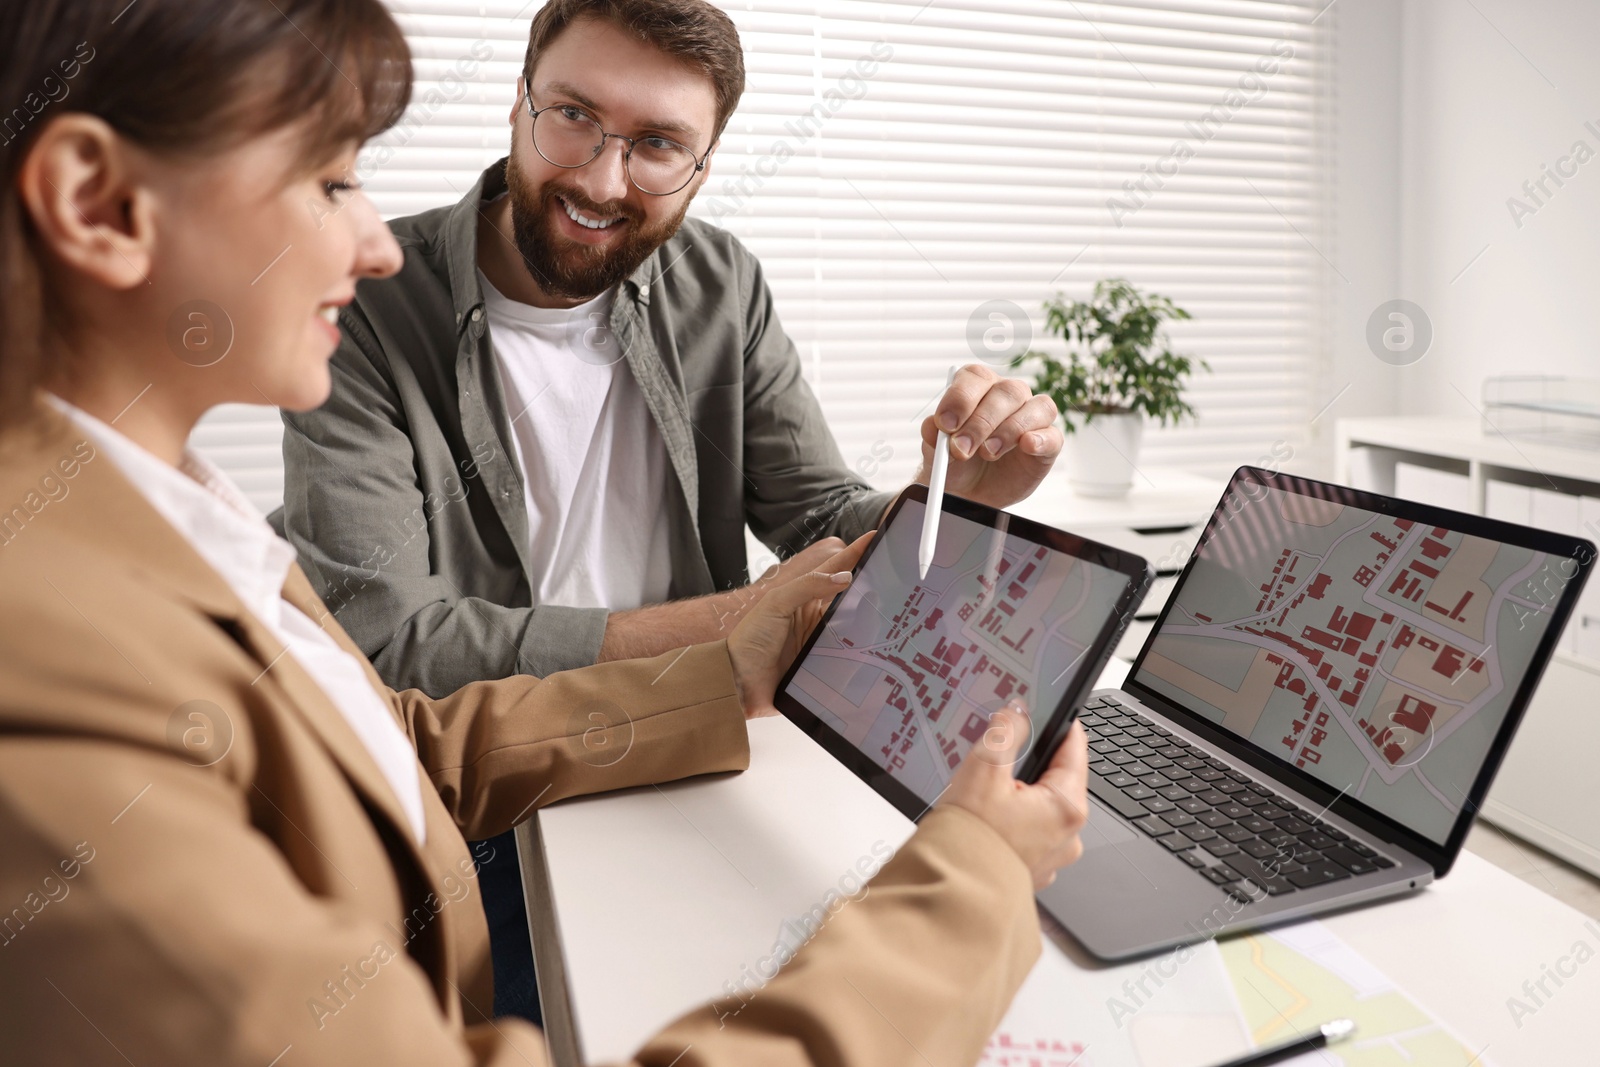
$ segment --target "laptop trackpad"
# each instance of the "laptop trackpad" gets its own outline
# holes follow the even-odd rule
[[[1055,884],[1038,894],[1038,900],[1093,954],[1103,959],[1127,957],[1193,933],[1191,925],[1210,913],[1222,898],[1222,892],[1161,846],[1095,803],[1081,835],[1085,851],[1076,864],[1062,871]]]
[[[1115,846],[1124,842],[1138,839],[1141,835],[1121,821],[1110,816],[1106,813],[1092,810],[1090,817],[1079,836],[1086,854],[1092,849]]]

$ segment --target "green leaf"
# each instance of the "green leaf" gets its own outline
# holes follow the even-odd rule
[[[1088,301],[1068,301],[1059,293],[1044,302],[1046,332],[1066,342],[1066,362],[1046,353],[1030,350],[1012,361],[1013,368],[1035,363],[1033,390],[1050,396],[1062,411],[1074,410],[1084,413],[1086,423],[1096,415],[1132,411],[1141,413],[1163,425],[1194,416],[1194,408],[1183,399],[1184,386],[1196,368],[1210,371],[1206,362],[1172,352],[1164,336],[1165,322],[1191,319],[1191,315],[1164,296],[1143,293],[1124,279],[1098,280]],[[1073,425],[1065,420],[1067,433],[1073,432]]]

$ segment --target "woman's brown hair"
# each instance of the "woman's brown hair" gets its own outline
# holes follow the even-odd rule
[[[44,288],[30,220],[16,188],[22,164],[42,127],[67,111],[96,115],[130,141],[150,151],[201,156],[227,150],[253,137],[304,121],[306,136],[294,172],[322,165],[351,142],[360,143],[398,122],[409,102],[412,82],[410,55],[403,34],[378,0],[0,0],[0,169],[6,184],[0,203],[0,431],[27,419],[34,392],[50,376],[51,301]]]

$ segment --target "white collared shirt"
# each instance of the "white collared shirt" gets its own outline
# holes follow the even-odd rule
[[[224,579],[237,596],[316,683],[356,733],[391,786],[419,842],[426,838],[417,753],[358,662],[305,614],[284,599],[281,592],[296,554],[291,545],[277,535],[225,474],[194,451],[186,448],[178,468],[173,468],[107,424],[52,395],[52,402],[106,454],[149,502]]]

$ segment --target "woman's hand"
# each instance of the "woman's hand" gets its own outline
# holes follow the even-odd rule
[[[872,534],[868,533],[825,561],[819,569],[770,588],[743,617],[728,637],[728,652],[747,719],[777,713],[773,703],[777,685],[831,601],[850,584],[852,570],[860,558]]]
[[[959,767],[940,803],[958,806],[982,819],[1013,847],[1032,874],[1036,890],[1054,883],[1057,870],[1076,861],[1083,851],[1078,835],[1087,820],[1087,742],[1084,727],[1076,721],[1038,782],[1029,786],[1014,779],[1014,766],[1026,753],[1031,726],[1022,704],[1014,701],[993,714],[986,730]]]

